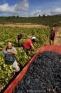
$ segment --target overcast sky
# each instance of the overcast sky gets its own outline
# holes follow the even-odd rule
[[[24,17],[35,16],[46,14],[44,15],[50,15],[61,14],[61,0],[0,0],[0,16],[18,16],[16,15]]]

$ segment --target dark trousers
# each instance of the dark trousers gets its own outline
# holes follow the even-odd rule
[[[54,41],[54,37],[50,36],[50,40]]]
[[[28,55],[28,49],[27,49],[23,46],[24,52],[25,50],[27,57]]]
[[[20,40],[18,40],[18,47],[20,47]]]

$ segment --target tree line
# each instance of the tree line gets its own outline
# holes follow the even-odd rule
[[[60,26],[61,24],[61,14],[57,15],[53,15],[49,16],[51,15],[45,16],[46,15],[40,16],[40,15],[36,17],[25,17],[13,16],[3,17],[5,16],[0,16],[0,24],[4,24],[3,25],[6,23],[29,23],[40,24],[50,26],[55,25],[53,26],[58,26],[56,25]]]

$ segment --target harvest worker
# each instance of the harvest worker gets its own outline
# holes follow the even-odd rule
[[[15,55],[17,54],[17,53],[16,49],[11,45],[13,44],[9,41],[7,42],[7,46],[3,51],[3,57],[5,61],[6,64],[11,65],[13,66],[16,72],[19,72],[20,70],[20,68],[17,63]]]
[[[33,43],[36,42],[36,37],[32,37],[31,39],[26,41],[23,45],[23,48],[27,55],[28,55],[28,52],[30,49],[34,50],[34,48]]]
[[[20,35],[17,35],[18,47],[20,46],[20,42],[19,41],[21,40],[22,36],[22,34],[18,34]]]
[[[53,46],[54,42],[56,36],[56,32],[57,32],[55,28],[53,26],[50,33],[49,42],[51,46],[52,44]]]

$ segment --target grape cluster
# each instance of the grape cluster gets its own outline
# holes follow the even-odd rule
[[[29,70],[28,71],[25,75],[21,82],[19,82],[13,93],[61,93],[61,54],[56,53],[51,51],[47,51],[40,53],[35,60],[30,66]]]

